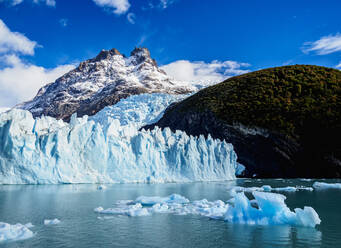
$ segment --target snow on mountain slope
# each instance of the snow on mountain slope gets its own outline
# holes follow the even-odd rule
[[[59,78],[54,82],[46,85],[40,89],[36,97],[32,100],[21,104],[15,107],[28,110],[36,117],[43,115],[51,116],[60,119],[69,120],[72,114],[77,112],[78,116],[89,115],[93,115],[105,107],[116,103],[121,99],[133,95],[144,93],[155,93],[182,94],[195,91],[197,87],[193,86],[189,83],[177,81],[166,75],[165,72],[159,69],[155,61],[150,56],[148,49],[144,48],[135,48],[129,58],[122,55],[115,49],[107,51],[103,50],[94,58],[81,63],[77,68]]]
[[[161,117],[164,108],[178,97],[162,94],[146,95],[132,96],[111,107],[105,108],[90,119],[86,116],[79,118],[73,115],[69,123],[49,117],[34,118],[29,111],[14,109],[8,112],[0,114],[0,137],[2,146],[0,146],[0,184],[45,184],[68,183],[105,183],[128,182],[181,182],[223,180],[234,179],[237,165],[237,157],[231,144],[210,138],[188,136],[183,132],[178,131],[174,133],[167,128],[163,130],[156,128],[151,131],[138,131],[140,127]]]

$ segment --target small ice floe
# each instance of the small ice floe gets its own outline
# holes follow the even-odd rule
[[[230,189],[231,191],[240,192],[253,192],[257,191],[264,192],[273,192],[271,191],[280,192],[290,192],[303,191],[303,190],[307,191],[311,191],[315,190],[311,187],[299,186],[294,186],[296,187],[291,186],[283,187],[273,188],[269,185],[264,185],[260,187],[247,187],[235,186],[234,188]]]
[[[61,221],[58,219],[57,218],[53,219],[49,220],[51,219],[45,219],[44,221],[44,225],[55,225],[60,223]]]
[[[304,178],[299,179],[302,181],[307,181],[308,182],[312,181],[312,179]]]
[[[19,223],[14,225],[8,224],[9,223],[0,222],[0,242],[13,241],[22,240],[30,238],[34,236],[34,234],[29,228],[33,227],[34,226],[30,223],[29,223],[25,225]]]
[[[315,182],[313,185],[314,188],[317,189],[341,189],[341,183],[329,183],[319,182]]]
[[[116,201],[116,204],[119,205],[128,205],[134,203],[134,201],[132,200],[120,200]]]
[[[250,199],[242,192],[236,193],[235,197],[231,199],[226,203],[220,200],[212,201],[204,199],[191,202],[183,196],[174,194],[167,197],[148,197],[142,196],[137,198],[134,202],[129,205],[120,204],[113,208],[104,209],[103,207],[94,208],[94,211],[101,214],[108,214],[132,216],[148,216],[154,214],[167,214],[186,215],[190,214],[204,216],[213,219],[218,219],[233,223],[259,225],[286,225],[314,227],[321,222],[318,215],[314,209],[310,207],[305,207],[302,209],[297,208],[292,212],[284,202],[286,197],[282,194],[254,191],[252,193],[254,199]],[[264,187],[268,190],[270,188]]]
[[[137,216],[145,216],[150,215],[150,211],[149,213],[148,209],[141,207],[143,206],[139,203],[135,203],[137,204],[131,205],[121,206],[114,208],[103,209],[103,207],[99,207],[94,209],[95,212],[102,214],[108,214],[121,215],[132,216],[130,217]]]
[[[107,187],[104,185],[98,185],[97,188],[99,190],[105,190]]]
[[[176,203],[181,204],[190,202],[189,201],[188,199],[180,195],[176,194],[173,194],[167,197],[154,197],[142,196],[138,197],[135,201],[136,203],[140,203],[143,205],[153,205],[159,203]]]

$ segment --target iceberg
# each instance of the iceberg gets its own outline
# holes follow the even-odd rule
[[[286,225],[297,226],[314,227],[322,222],[313,207],[304,207],[303,209],[297,208],[291,211],[285,203],[286,196],[277,193],[259,192],[256,191],[251,193],[255,199],[251,200],[245,196],[244,192],[238,194],[226,203],[220,200],[212,201],[204,199],[191,202],[186,198],[180,195],[175,194],[165,197],[154,196],[150,197],[140,196],[134,201],[129,201],[121,202],[114,208],[103,209],[103,207],[94,208],[94,211],[100,214],[108,214],[132,216],[147,216],[155,214],[167,214],[186,215],[190,214],[204,216],[213,219],[223,220],[232,223],[255,225]]]
[[[305,207],[302,209],[297,208],[293,211],[290,210],[284,202],[286,198],[283,194],[272,193],[255,191],[251,193],[255,199],[253,203],[257,205],[257,208],[253,206],[251,201],[246,197],[244,193],[238,193],[235,197],[234,206],[228,208],[225,216],[225,220],[232,223],[259,225],[279,225],[283,224],[288,225],[299,226],[314,227],[322,222],[314,209],[310,207]]]
[[[161,118],[164,109],[172,102],[180,98],[164,94],[146,94],[127,98],[113,106],[105,108],[90,119],[86,116],[79,118],[73,115],[69,123],[49,117],[33,118],[31,112],[16,109],[0,114],[0,184],[48,184],[71,183],[154,183],[173,182],[218,181],[235,179],[235,173],[237,166],[237,157],[232,145],[221,140],[202,136],[194,137],[180,131],[172,132],[169,128],[161,129],[157,127],[153,130],[140,130],[143,126]]]
[[[341,183],[329,183],[319,182],[315,182],[313,185],[314,188],[319,190],[330,189],[341,189]]]
[[[56,219],[45,219],[44,221],[44,225],[55,225],[60,223],[61,221],[59,219],[55,218]]]
[[[13,241],[22,240],[30,238],[34,236],[34,234],[29,228],[33,227],[34,226],[30,223],[29,223],[25,225],[19,223],[14,225],[8,224],[9,223],[0,222],[0,242]]]

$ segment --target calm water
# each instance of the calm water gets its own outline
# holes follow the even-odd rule
[[[134,199],[140,195],[153,196],[166,196],[173,193],[178,193],[192,200],[197,200],[205,198],[212,200],[220,199],[226,202],[230,197],[227,188],[235,185],[246,186],[260,186],[266,184],[277,187],[302,185],[311,186],[314,181],[308,182],[297,180],[238,180],[234,182],[217,183],[165,184],[152,185],[138,184],[108,185],[106,190],[100,192],[95,185],[9,186],[0,186],[0,222],[6,222],[11,224],[31,222],[36,226],[30,229],[36,234],[33,238],[26,240],[0,244],[0,247],[81,247],[89,248],[104,247],[249,247],[341,247],[341,190],[330,190],[309,192],[305,191],[290,193],[284,193],[287,197],[286,202],[290,208],[312,206],[318,213],[322,221],[321,225],[314,229],[310,228],[283,226],[254,226],[230,224],[220,220],[211,220],[205,217],[191,215],[185,216],[162,214],[155,214],[151,216],[134,217],[116,216],[112,219],[100,220],[93,210],[97,206],[112,207],[116,200],[123,200]],[[57,218],[62,221],[59,225],[43,226],[43,220]]]

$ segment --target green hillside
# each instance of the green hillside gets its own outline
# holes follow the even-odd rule
[[[221,120],[228,122],[239,122],[247,126],[255,126],[264,128],[296,138],[302,134],[319,128],[331,130],[340,130],[341,117],[340,113],[341,109],[341,71],[334,69],[317,66],[305,65],[295,65],[266,69],[249,73],[231,78],[221,83],[202,90],[196,94],[182,102],[174,109],[181,112],[210,110]]]

